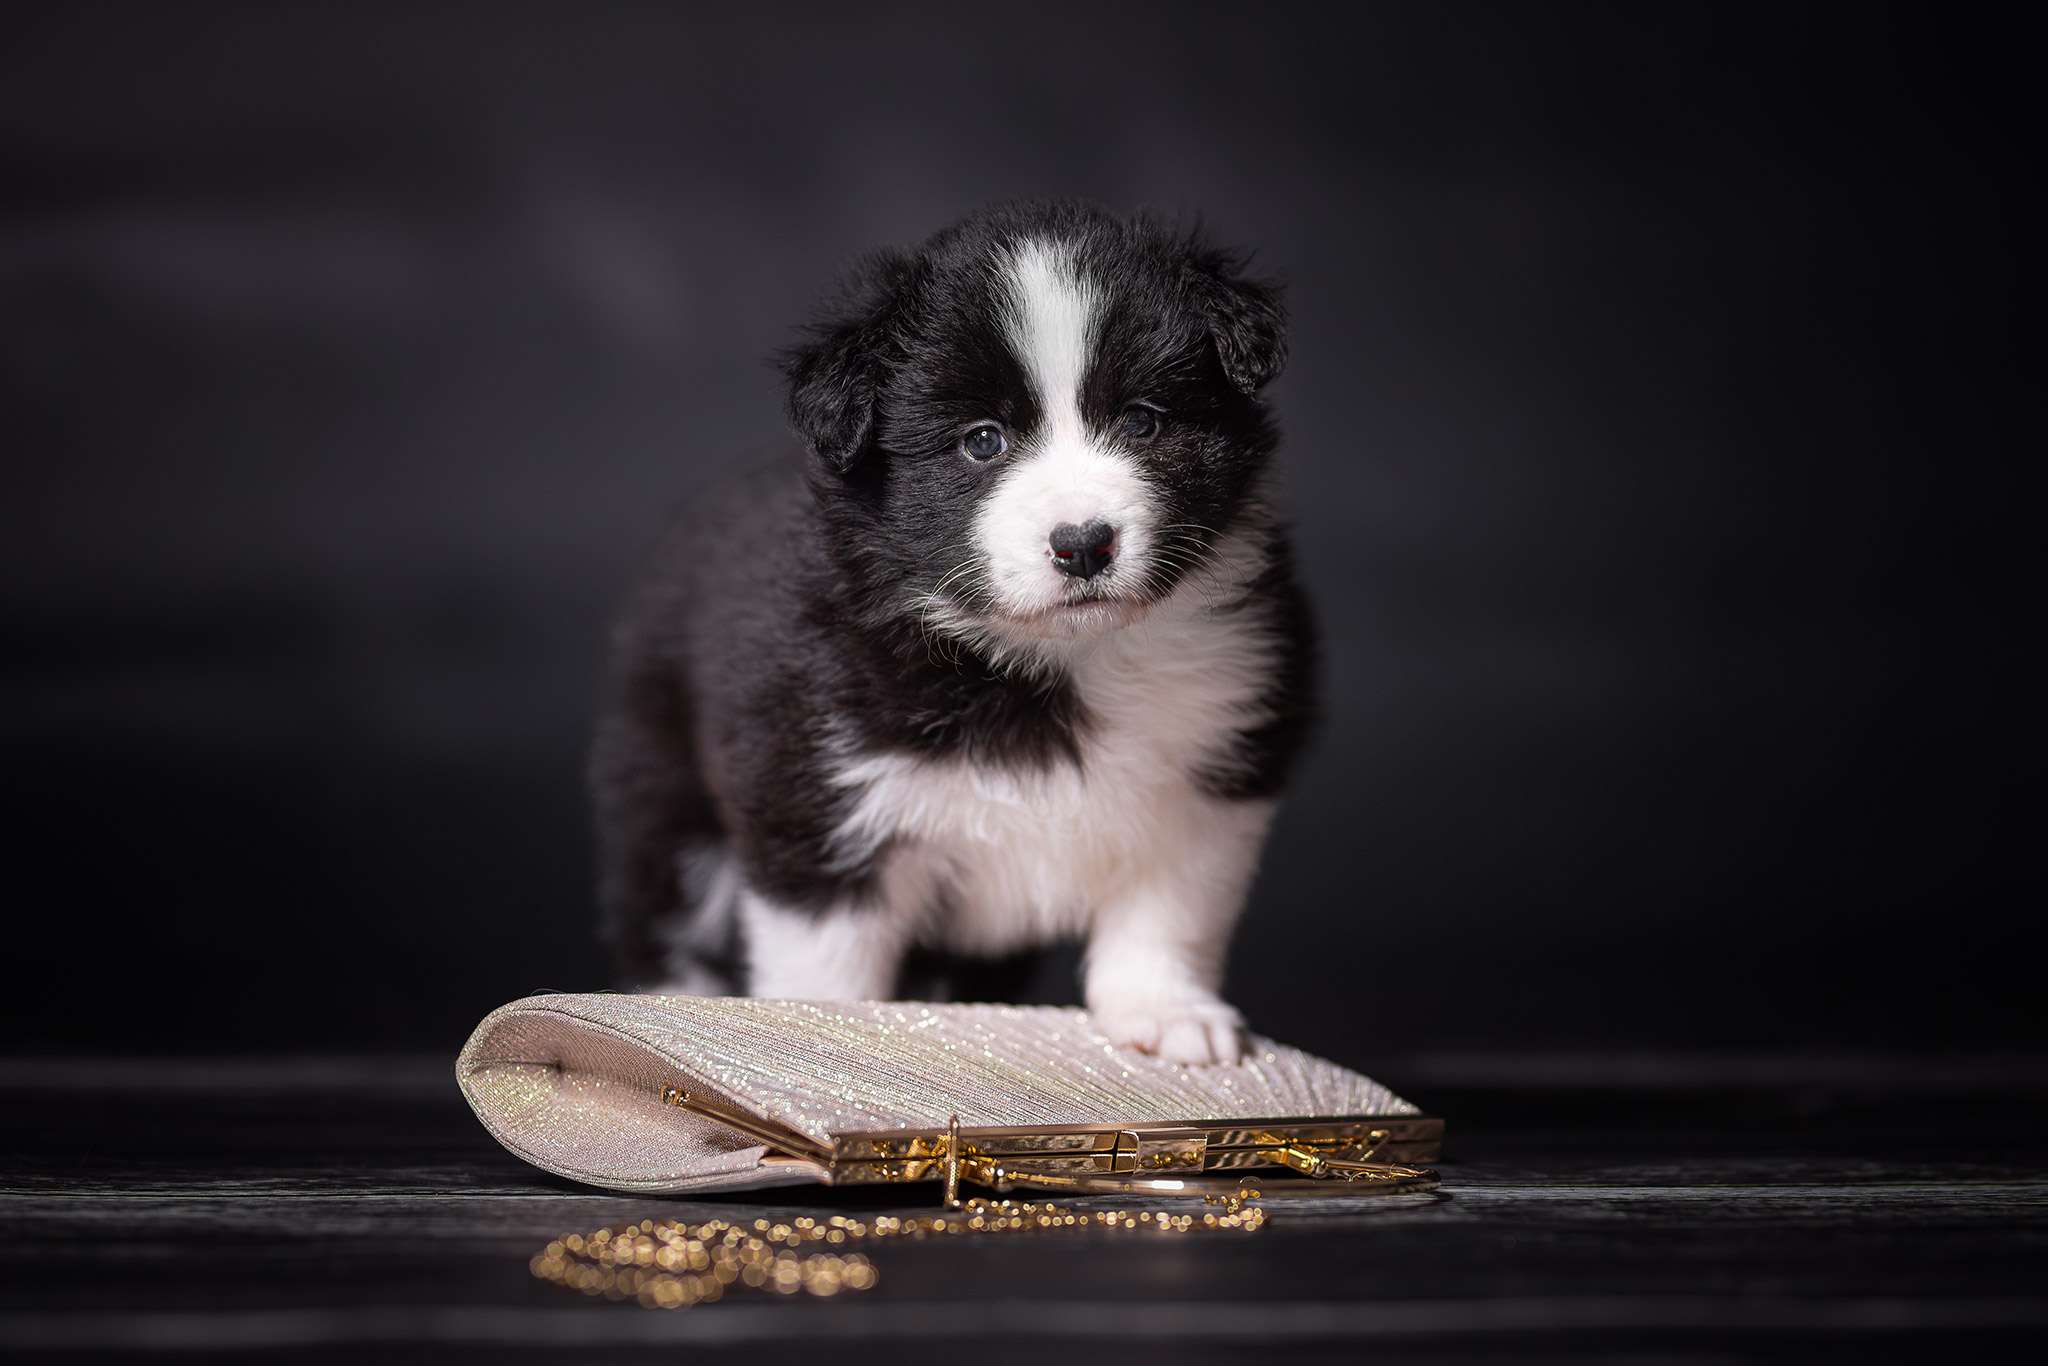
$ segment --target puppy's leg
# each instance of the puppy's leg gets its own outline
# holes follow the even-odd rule
[[[636,990],[678,975],[664,942],[674,937],[692,909],[684,906],[677,859],[691,844],[713,844],[718,839],[718,826],[700,777],[691,739],[693,705],[678,669],[657,660],[634,660],[620,667],[617,697],[598,727],[588,775],[596,806],[604,937],[611,947],[618,984]]]
[[[911,938],[904,918],[885,908],[846,905],[818,913],[785,907],[749,889],[741,893],[740,910],[746,944],[748,993],[754,997],[853,1001],[889,998]]]
[[[1157,858],[1123,893],[1100,908],[1093,919],[1085,969],[1085,994],[1094,1023],[1115,1043],[1183,1063],[1235,1062],[1244,1052],[1241,1016],[1219,996],[1230,934],[1241,910],[1274,809],[1271,802],[1228,802],[1200,799],[1184,819],[1163,823]]]

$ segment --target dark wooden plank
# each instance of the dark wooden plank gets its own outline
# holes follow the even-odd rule
[[[1887,1085],[1828,1088],[1814,1071],[1758,1080],[1712,1074],[1649,1087],[1428,1074],[1412,1089],[1451,1122],[1443,1198],[1290,1204],[1255,1235],[1174,1236],[1093,1234],[884,1242],[869,1248],[884,1277],[874,1292],[830,1301],[741,1298],[677,1314],[591,1301],[532,1279],[525,1261],[552,1236],[633,1219],[740,1217],[929,1207],[903,1190],[778,1191],[706,1201],[618,1198],[545,1175],[497,1149],[456,1096],[443,1060],[334,1059],[223,1064],[0,1064],[0,1344],[118,1354],[147,1349],[397,1353],[655,1351],[670,1343],[811,1345],[840,1359],[898,1359],[913,1344],[976,1342],[977,1359],[1022,1360],[1051,1346],[1080,1359],[1237,1359],[1285,1345],[1297,1360],[1340,1359],[1348,1349],[1485,1359],[1660,1352],[1866,1359],[1894,1350],[1992,1353],[2034,1339],[2048,1323],[2048,1144],[2031,1072],[1999,1070],[1910,1113],[1896,1107],[1911,1065]]]

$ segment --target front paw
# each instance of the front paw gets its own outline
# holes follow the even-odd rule
[[[1247,1052],[1241,1015],[1222,1001],[1211,998],[1171,1002],[1106,1003],[1090,1010],[1093,1023],[1113,1044],[1156,1056],[1165,1061],[1186,1064],[1236,1063]]]

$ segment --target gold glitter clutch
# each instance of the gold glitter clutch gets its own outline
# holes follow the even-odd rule
[[[1243,1064],[1195,1068],[1113,1047],[1077,1008],[902,1002],[828,1002],[606,994],[532,996],[493,1011],[471,1036],[456,1065],[462,1091],[490,1133],[517,1156],[559,1175],[618,1190],[677,1192],[808,1183],[843,1185],[944,1180],[949,1201],[960,1179],[998,1188],[1177,1195],[1227,1194],[1254,1178],[1264,1194],[1364,1195],[1433,1189],[1436,1175],[1412,1165],[1436,1158],[1444,1125],[1358,1072],[1258,1037]]]

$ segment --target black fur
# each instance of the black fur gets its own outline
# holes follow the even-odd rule
[[[806,450],[731,478],[689,510],[649,566],[616,630],[614,688],[592,754],[606,931],[624,985],[656,982],[677,932],[690,929],[679,862],[693,849],[727,845],[753,888],[790,906],[818,908],[862,894],[875,877],[874,857],[850,866],[827,843],[847,800],[828,780],[826,717],[857,747],[1028,768],[1079,762],[1091,717],[1058,670],[1018,668],[934,631],[905,605],[910,591],[935,587],[961,563],[969,524],[994,472],[960,455],[961,424],[988,416],[1027,432],[1039,416],[1031,387],[1000,329],[1000,249],[1033,235],[1069,241],[1106,296],[1094,367],[1081,394],[1084,418],[1104,424],[1141,399],[1168,414],[1147,458],[1181,547],[1154,567],[1146,591],[1164,597],[1218,537],[1234,530],[1263,540],[1270,566],[1235,610],[1267,614],[1282,642],[1267,695],[1271,720],[1247,732],[1201,781],[1222,797],[1268,796],[1279,790],[1311,717],[1313,637],[1284,536],[1259,494],[1278,436],[1258,391],[1284,363],[1284,318],[1276,288],[1244,277],[1239,259],[1143,218],[1120,219],[1079,203],[995,207],[941,233],[913,251],[878,255],[857,273],[844,298],[783,357],[791,421]],[[691,944],[695,957],[732,978],[736,946],[716,939]],[[987,590],[971,580],[946,592],[970,612],[989,609]]]

